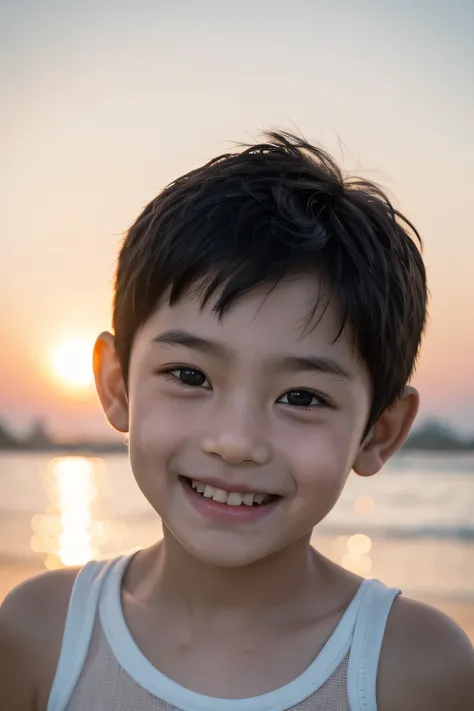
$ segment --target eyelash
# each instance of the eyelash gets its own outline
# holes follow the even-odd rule
[[[333,408],[334,404],[327,397],[316,391],[305,388],[295,388],[284,392],[276,402],[276,404],[282,404],[296,409],[305,410],[310,410],[322,407]],[[204,387],[204,385],[190,385],[181,381],[179,377],[174,374],[181,371],[188,370],[200,374],[204,377],[206,382],[210,382],[203,372],[196,368],[183,366],[179,367],[175,367],[159,372],[168,380],[174,383],[189,389],[196,388],[196,389]],[[278,402],[289,393],[302,392],[310,394],[314,398],[319,399],[319,404],[301,405],[293,405],[290,403],[284,403]],[[204,389],[212,389],[209,385]]]
[[[205,381],[209,382],[208,379],[203,372],[198,369],[185,366],[181,366],[179,367],[174,367],[167,370],[161,372],[166,378],[168,380],[184,387],[193,388],[202,388],[203,385],[198,386],[194,385],[190,385],[181,381],[179,377],[173,373],[186,370],[203,375],[205,379]],[[211,389],[209,386],[204,389]]]

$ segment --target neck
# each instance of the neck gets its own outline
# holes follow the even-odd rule
[[[137,571],[137,578],[143,581],[140,594],[151,604],[159,598],[206,617],[225,614],[236,615],[251,620],[276,615],[281,608],[304,606],[307,599],[313,606],[315,589],[321,589],[325,575],[324,559],[310,547],[310,534],[283,550],[248,566],[236,568],[216,567],[201,561],[189,554],[164,526],[164,540],[144,554],[149,558],[142,557],[141,572]]]

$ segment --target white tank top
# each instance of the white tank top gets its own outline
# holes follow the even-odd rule
[[[394,600],[401,591],[387,587],[377,580],[364,580],[331,636],[317,657],[301,675],[281,688],[252,698],[224,699],[203,695],[185,688],[162,674],[150,663],[137,646],[127,627],[121,605],[121,585],[123,576],[131,556],[124,556],[110,561],[90,562],[78,573],[71,595],[60,656],[46,711],[285,711],[290,708],[299,711],[376,711],[376,683],[379,658],[387,618]]]

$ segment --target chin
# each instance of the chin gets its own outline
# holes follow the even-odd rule
[[[256,544],[255,538],[248,536],[237,536],[233,534],[222,532],[208,532],[204,534],[197,534],[193,536],[185,536],[172,534],[191,556],[202,563],[216,568],[231,569],[243,568],[255,564],[277,551],[277,547],[266,544],[262,541],[260,545]]]

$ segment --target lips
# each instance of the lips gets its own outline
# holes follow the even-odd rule
[[[212,484],[180,475],[179,480],[188,500],[197,511],[208,520],[220,525],[250,524],[259,522],[273,511],[282,497],[277,495],[248,491],[229,491],[221,487],[229,485],[219,481],[220,486],[215,486],[216,479]],[[239,489],[248,488],[242,486],[232,485]]]

